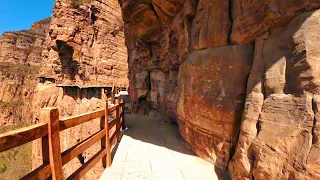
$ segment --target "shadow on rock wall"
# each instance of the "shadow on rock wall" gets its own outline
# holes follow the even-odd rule
[[[315,11],[304,13],[292,19],[288,24],[281,27],[271,29],[269,33],[257,38],[255,45],[255,56],[247,87],[247,97],[243,114],[241,129],[237,146],[236,151],[229,165],[229,169],[233,179],[250,178],[265,179],[290,179],[319,178],[319,171],[320,157],[313,154],[319,151],[319,141],[313,141],[315,134],[319,134],[319,130],[317,120],[319,97],[319,82],[317,57],[319,53],[318,46],[319,46],[318,37],[320,11]]]

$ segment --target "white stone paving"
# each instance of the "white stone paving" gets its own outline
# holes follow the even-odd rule
[[[186,146],[180,135],[176,126],[168,123],[161,123],[157,121],[148,119],[146,116],[132,115],[126,115],[126,123],[128,129],[123,136],[115,154],[111,167],[105,170],[100,179],[103,180],[214,180],[218,179],[213,165],[198,157]]]

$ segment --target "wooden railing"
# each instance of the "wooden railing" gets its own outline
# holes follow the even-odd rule
[[[121,135],[121,130],[124,126],[124,101],[117,99],[116,101],[116,105],[108,107],[108,103],[105,103],[105,109],[76,116],[63,119],[59,119],[59,113],[57,108],[42,108],[40,114],[40,123],[16,130],[0,134],[0,153],[35,140],[41,137],[42,155],[43,164],[21,179],[29,180],[32,179],[46,179],[51,178],[54,180],[60,180],[64,179],[63,166],[100,140],[101,140],[101,150],[85,163],[82,166],[66,179],[79,179],[83,176],[102,159],[103,167],[111,167],[111,146],[120,141]],[[94,134],[65,151],[61,153],[60,142],[60,132],[92,120],[96,119],[100,117],[100,130]],[[109,137],[110,130],[116,125],[116,131]],[[108,118],[111,113],[115,114],[115,119],[111,120]]]

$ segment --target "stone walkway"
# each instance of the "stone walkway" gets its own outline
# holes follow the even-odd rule
[[[128,128],[123,137],[117,149],[112,163],[112,167],[106,169],[100,179],[103,180],[213,180],[218,179],[214,170],[214,166],[198,157],[185,145],[179,133],[176,125],[171,125],[168,123],[160,123],[159,121],[149,120],[146,116],[132,115],[126,115],[126,124]]]

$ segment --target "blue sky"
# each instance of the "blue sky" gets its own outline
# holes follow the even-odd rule
[[[9,31],[26,30],[30,28],[33,22],[46,18],[46,17],[50,17],[52,13],[52,8],[55,1],[56,0],[1,0],[0,11],[0,34],[1,36],[4,31]]]

